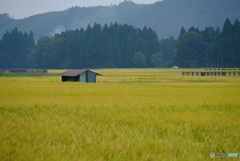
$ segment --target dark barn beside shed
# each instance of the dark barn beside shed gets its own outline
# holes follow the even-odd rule
[[[85,69],[72,69],[70,70],[69,70],[65,72],[60,74],[62,77],[62,82],[70,81],[71,82],[88,82],[95,83],[96,81],[96,75],[102,75],[97,73],[96,73],[92,71]]]

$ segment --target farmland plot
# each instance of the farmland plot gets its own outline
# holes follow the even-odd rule
[[[105,76],[96,78],[98,83],[94,84],[61,82],[59,77],[0,77],[0,160],[114,160],[118,161],[129,160],[210,160],[210,153],[240,153],[240,77],[182,77],[179,70],[139,69],[101,69],[95,71]]]

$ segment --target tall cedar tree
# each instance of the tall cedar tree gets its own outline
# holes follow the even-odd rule
[[[35,46],[33,35],[33,34],[31,31],[29,34],[25,33],[23,33],[16,28],[9,32],[8,30],[3,36],[1,41],[0,39],[0,68],[26,68],[30,67],[30,64],[28,62],[28,56],[31,51]]]

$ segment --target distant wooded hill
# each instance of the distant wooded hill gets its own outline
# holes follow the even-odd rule
[[[217,27],[218,26],[222,26],[222,23],[227,17],[231,20],[240,19],[240,0],[164,0],[151,5],[142,5],[127,1],[122,2],[117,6],[105,7],[101,6],[97,7],[74,7],[64,11],[58,12],[52,12],[41,14],[18,20],[12,19],[6,14],[0,14],[0,38],[7,30],[10,31],[16,27],[21,31],[29,33],[32,30],[36,40],[43,36],[53,35],[67,29],[86,28],[88,24],[93,25],[95,22],[102,25],[109,24],[117,22],[119,24],[127,24],[142,28],[145,26],[150,27],[157,32],[159,38],[166,38],[170,36],[174,36],[177,37],[182,26],[188,28],[192,26],[198,27],[199,29],[203,29],[207,26]]]

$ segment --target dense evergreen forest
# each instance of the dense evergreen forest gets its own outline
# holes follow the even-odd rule
[[[16,28],[10,32],[7,31],[0,40],[0,68],[26,68],[31,67],[31,64],[29,64],[28,57],[33,49],[36,47],[34,41],[33,33],[31,31],[28,35],[28,33],[23,33]]]
[[[207,27],[201,31],[197,28],[192,27],[186,32],[184,28],[181,29],[181,32],[174,46],[175,46],[177,52],[173,57],[172,61],[174,65],[179,65],[177,66],[186,68],[205,67],[240,67],[240,22],[237,20],[232,24],[229,19],[226,19],[225,23],[224,23],[222,31],[218,28],[215,29],[211,27]]]
[[[135,67],[139,68],[148,67],[170,67],[176,65],[183,68],[212,67],[240,67],[240,23],[237,19],[233,24],[229,19],[226,19],[223,26],[222,31],[220,28],[206,27],[203,31],[195,27],[191,27],[187,31],[183,26],[178,38],[170,37],[159,41],[156,32],[147,27],[141,28],[135,28],[130,25],[126,25],[114,24],[101,26],[100,24],[88,25],[87,29],[68,30],[50,37],[43,37],[34,43],[33,33],[23,33],[16,28],[10,32],[8,31],[5,33],[0,41],[0,68],[50,68],[54,69],[69,68],[130,68]]]
[[[44,37],[38,40],[36,49],[30,55],[33,66],[37,68],[92,68],[115,67],[151,67],[151,55],[160,51],[157,35],[152,29],[145,27],[142,30],[128,25],[111,24],[110,26],[106,25],[102,26],[95,23],[92,27],[89,25],[86,30],[82,29],[73,31],[66,31],[56,35],[52,38],[48,37]]]

